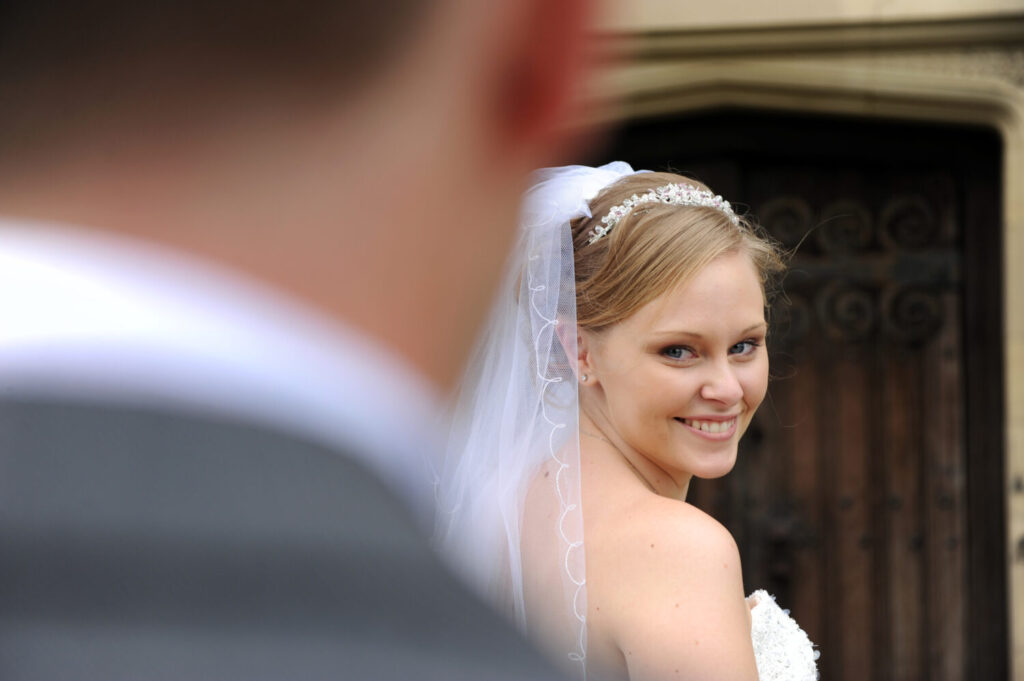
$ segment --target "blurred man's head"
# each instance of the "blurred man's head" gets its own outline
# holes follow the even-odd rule
[[[104,117],[152,117],[183,98],[200,107],[194,114],[213,114],[221,103],[284,95],[309,102],[356,92],[359,86],[372,80],[401,57],[402,47],[429,16],[432,0],[379,0],[359,2],[317,1],[312,2],[156,0],[43,1],[17,0],[0,5],[0,86],[4,95],[2,143],[5,147],[39,148],[50,139],[100,124]],[[163,111],[169,117],[181,112]]]
[[[300,2],[240,1],[19,0],[0,9],[0,213],[64,221],[134,235],[198,252],[275,284],[398,350],[441,385],[451,383],[488,299],[514,228],[519,195],[531,168],[559,160],[581,80],[585,10],[592,0],[383,0]]]

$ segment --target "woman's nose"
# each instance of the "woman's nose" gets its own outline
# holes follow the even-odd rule
[[[729,361],[715,363],[709,367],[709,372],[701,388],[700,394],[703,399],[730,405],[737,403],[743,397],[743,389],[733,367]]]

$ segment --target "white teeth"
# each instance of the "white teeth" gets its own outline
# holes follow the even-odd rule
[[[687,419],[681,419],[684,423],[694,428],[711,434],[727,432],[735,425],[736,420],[732,419],[725,421],[710,421]]]

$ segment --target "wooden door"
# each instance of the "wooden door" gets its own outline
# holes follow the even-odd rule
[[[675,170],[702,180],[756,217],[774,237],[795,251],[780,300],[772,312],[771,350],[772,378],[768,396],[743,443],[737,469],[723,480],[695,482],[690,499],[723,521],[739,540],[748,590],[765,585],[794,615],[821,649],[820,667],[824,681],[1008,679],[1003,490],[999,141],[990,131],[736,112],[714,114],[632,122],[603,156],[630,161],[636,167]]]

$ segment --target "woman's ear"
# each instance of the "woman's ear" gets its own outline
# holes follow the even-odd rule
[[[556,320],[555,330],[560,345],[569,364],[569,367],[578,380],[579,376],[577,364],[579,336],[576,325],[573,321],[571,322],[559,316]]]
[[[586,385],[594,385],[598,382],[593,370],[592,353],[594,341],[592,334],[578,329],[576,339],[576,356],[577,378],[580,383]]]
[[[597,383],[593,375],[590,348],[594,344],[590,334],[579,329],[574,322],[568,322],[564,319],[559,318],[555,327],[557,336],[572,371],[578,382],[589,385]]]

